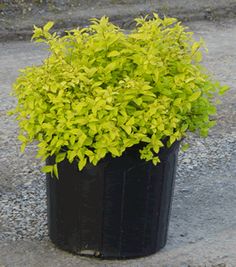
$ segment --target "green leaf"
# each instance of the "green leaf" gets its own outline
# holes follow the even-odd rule
[[[115,147],[108,147],[108,151],[112,153],[112,154],[116,156],[120,156],[121,155],[117,148]]]
[[[131,134],[132,129],[131,126],[126,125],[122,125],[124,126],[121,126],[125,131],[127,134]]]
[[[159,71],[156,70],[154,74],[154,81],[157,83],[159,80],[160,75]]]
[[[34,27],[33,34],[31,39],[34,40],[35,39],[39,39],[39,36],[40,38],[43,34],[43,32],[41,28],[37,27],[34,25]]]
[[[51,172],[52,174],[54,166],[54,165],[47,165],[42,167],[42,172],[48,173]]]
[[[135,121],[134,117],[131,117],[126,123],[127,126],[132,126],[135,122]]]
[[[208,128],[204,128],[200,130],[200,135],[203,137],[207,137],[208,135]]]
[[[219,92],[220,95],[222,95],[227,91],[229,90],[229,86],[221,86]]]
[[[75,143],[76,138],[75,135],[71,135],[70,140],[70,144],[73,146]]]
[[[97,149],[97,156],[98,154],[100,158],[103,158],[105,155],[107,151],[108,150],[104,148],[101,148]]]
[[[21,146],[20,150],[22,154],[24,152],[26,147],[26,143],[22,143]]]
[[[160,123],[157,125],[157,129],[160,131],[164,131],[165,127],[166,126],[162,123]]]
[[[176,137],[172,135],[171,137],[170,135],[169,141],[170,146],[171,145],[176,141]]]
[[[80,171],[83,169],[87,162],[87,158],[84,158],[80,159],[78,163],[78,167]]]
[[[200,48],[200,44],[197,42],[195,42],[192,46],[192,51],[191,49],[192,55],[196,53],[196,51]]]
[[[114,61],[110,63],[105,67],[105,72],[109,72],[108,73],[116,69],[117,67],[118,66],[116,61]]]
[[[78,143],[80,146],[83,146],[84,143],[87,138],[87,136],[83,133],[79,136]]]
[[[58,140],[58,136],[54,136],[51,142],[51,146],[55,146],[57,144]]]
[[[194,93],[189,97],[189,101],[192,102],[196,100],[200,97],[201,93],[201,91],[198,91]]]
[[[186,143],[182,145],[181,148],[184,153],[187,149],[188,149],[190,145],[187,143]]]
[[[54,164],[53,167],[53,172],[57,179],[59,179],[58,169],[57,164]]]
[[[160,147],[156,146],[153,147],[154,152],[158,154],[160,150]]]
[[[202,60],[202,55],[201,51],[197,51],[194,56],[195,61],[197,62],[201,62]]]
[[[158,165],[156,164],[160,163],[160,161],[159,157],[154,157],[152,161],[154,165]]]
[[[56,160],[55,158],[56,163],[59,163],[64,160],[67,154],[65,151],[64,153],[60,153],[56,155]]]
[[[181,127],[181,131],[185,132],[188,128],[188,124],[183,124]]]
[[[181,107],[182,98],[181,100],[181,98],[177,98],[176,100],[175,98],[174,104],[175,106],[180,107]]]
[[[22,143],[26,143],[27,142],[27,138],[23,135],[19,135],[18,138]]]
[[[75,151],[71,150],[73,151],[68,151],[67,153],[67,157],[69,162],[72,163],[74,159],[77,155],[76,151]]]
[[[213,120],[209,122],[208,125],[210,128],[215,126],[216,125],[216,121]]]
[[[108,53],[107,57],[116,57],[120,55],[120,52],[116,51],[112,51]]]
[[[44,25],[43,30],[47,32],[53,27],[54,23],[55,22],[50,21]]]
[[[139,98],[131,100],[137,105],[140,106],[142,103],[143,102],[141,97]]]

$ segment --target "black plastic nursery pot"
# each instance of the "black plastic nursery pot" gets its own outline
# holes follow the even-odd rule
[[[58,164],[59,180],[47,174],[48,216],[49,236],[54,244],[64,250],[81,255],[94,256],[106,259],[111,258],[118,259],[142,257],[152,254],[164,247],[166,243],[168,227],[176,170],[179,142],[175,142],[170,148],[162,148],[159,154],[161,161],[158,165],[154,166],[151,161],[147,162],[140,159],[139,153],[140,145],[134,146],[126,150],[122,156],[117,158],[107,156],[95,166],[88,164],[82,171],[78,171],[76,162],[70,163],[66,160]],[[53,157],[47,160],[47,164],[53,164]]]

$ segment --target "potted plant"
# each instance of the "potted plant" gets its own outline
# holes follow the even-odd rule
[[[179,144],[189,131],[204,137],[215,123],[212,117],[216,112],[216,95],[224,93],[228,88],[214,81],[201,65],[203,40],[195,41],[191,33],[174,18],[160,18],[156,13],[150,20],[148,17],[136,19],[136,28],[128,34],[113,24],[106,17],[91,20],[91,25],[85,28],[68,31],[61,37],[55,33],[48,33],[54,23],[49,22],[42,28],[35,27],[33,37],[36,42],[46,43],[49,47],[50,54],[41,65],[25,68],[17,79],[14,85],[14,94],[19,101],[13,112],[18,118],[20,131],[19,139],[22,143],[22,152],[26,145],[34,141],[38,142],[38,156],[47,161],[43,171],[47,173],[48,210],[49,233],[52,240],[56,245],[66,250],[82,255],[93,255],[105,258],[130,258],[148,255],[154,253],[164,246],[166,242],[170,210]]]

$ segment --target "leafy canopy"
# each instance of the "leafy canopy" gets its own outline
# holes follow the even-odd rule
[[[22,150],[30,143],[36,140],[38,144],[38,155],[43,160],[54,154],[56,163],[54,166],[46,166],[43,171],[57,173],[57,164],[66,158],[71,162],[77,158],[79,167],[81,171],[88,161],[95,165],[110,152],[113,157],[121,156],[125,149],[141,142],[146,145],[140,151],[140,158],[147,160],[152,160],[155,165],[159,162],[158,153],[163,144],[163,140],[168,140],[168,146],[184,137],[187,131],[197,132],[202,136],[207,136],[209,128],[216,123],[209,118],[216,112],[216,104],[213,97],[217,94],[221,94],[228,89],[213,80],[200,64],[202,57],[202,53],[200,48],[205,46],[203,40],[195,41],[191,33],[174,18],[159,18],[156,13],[152,19],[144,18],[136,18],[136,28],[128,34],[118,27],[109,22],[109,18],[92,19],[90,27],[68,31],[62,38],[55,33],[48,33],[54,22],[49,22],[42,28],[34,27],[33,41],[46,43],[49,47],[50,56],[44,60],[43,65],[24,68],[14,84],[14,93],[18,100],[17,106],[13,112],[19,121],[20,132],[19,139],[22,143]]]

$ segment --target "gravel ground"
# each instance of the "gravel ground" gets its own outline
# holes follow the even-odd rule
[[[226,266],[236,266],[236,260],[230,253],[233,244],[224,239],[236,230],[236,113],[235,75],[236,67],[236,53],[235,49],[236,37],[236,20],[229,20],[216,23],[210,22],[201,22],[189,23],[190,28],[204,37],[210,52],[205,58],[205,63],[220,81],[229,84],[232,88],[224,97],[223,103],[220,107],[218,117],[219,123],[211,132],[208,138],[202,139],[192,136],[189,139],[191,147],[186,153],[180,152],[175,191],[167,246],[159,255],[166,263],[175,262],[173,256],[177,261],[180,254],[183,259],[174,265],[159,265],[163,266],[200,266],[190,264],[217,263],[230,263]],[[0,249],[0,260],[2,254],[3,264],[7,266],[36,266],[28,262],[14,265],[9,263],[13,260],[7,257],[6,251],[16,251],[17,243],[23,240],[25,248],[29,249],[28,243],[30,239],[37,249],[45,249],[43,258],[51,246],[48,242],[46,216],[45,178],[40,171],[42,164],[34,158],[36,148],[32,145],[28,148],[26,153],[22,155],[19,151],[19,143],[17,139],[17,126],[13,119],[6,115],[6,111],[14,106],[15,100],[9,96],[11,85],[17,75],[17,70],[28,65],[37,64],[47,55],[47,51],[41,46],[36,46],[27,42],[13,42],[9,43],[0,43],[0,78],[1,82],[0,95],[0,162],[0,241],[3,245]],[[217,248],[203,260],[203,251],[191,261],[186,259],[187,255],[191,255],[201,245],[207,250],[207,243],[222,233],[227,233],[220,237]],[[52,264],[44,265],[39,263],[37,266],[77,266],[72,264],[72,256],[68,256],[68,265]],[[143,264],[131,266],[156,266],[149,263]],[[229,250],[218,250],[223,244]],[[13,244],[8,250],[4,244]],[[88,263],[82,266],[99,266]]]
[[[236,141],[235,136],[227,134],[224,138],[207,139],[203,140],[196,138],[191,138],[191,147],[186,153],[180,152],[177,176],[175,198],[173,206],[170,236],[170,246],[180,245],[182,241],[192,243],[204,238],[207,230],[208,236],[214,234],[220,228],[224,229],[232,224],[233,217],[236,222],[236,200],[234,196],[236,189],[236,181],[231,181],[236,175],[236,154],[235,150],[236,146]],[[45,184],[44,175],[40,173],[40,164],[36,164],[29,166],[30,162],[25,159],[23,167],[20,174],[18,172],[18,180],[15,184],[11,184],[12,188],[1,188],[1,198],[0,209],[1,227],[0,240],[6,240],[35,239],[39,240],[48,239],[47,233],[46,204]],[[190,229],[199,226],[199,231],[192,232]],[[221,180],[214,178],[220,176],[225,178]],[[206,218],[211,225],[205,225]],[[207,183],[203,176],[207,176]],[[231,219],[227,218],[231,213]],[[180,237],[176,240],[176,234]],[[234,204],[233,209],[230,205]],[[36,150],[33,146],[31,149]],[[27,176],[27,180],[23,181]]]

